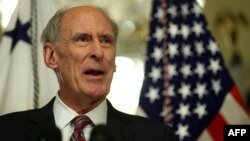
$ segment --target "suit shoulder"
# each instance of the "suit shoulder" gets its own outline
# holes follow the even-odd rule
[[[13,121],[14,119],[14,122],[17,121],[23,120],[29,118],[35,119],[36,118],[40,119],[41,116],[48,116],[46,115],[51,114],[53,105],[54,97],[48,104],[41,108],[28,110],[15,112],[10,113],[3,115],[0,116],[0,123],[7,121]]]
[[[26,111],[22,111],[16,112],[5,114],[0,116],[0,123],[8,122],[13,121],[13,122],[21,120],[29,115],[35,111],[36,110],[28,110]]]
[[[136,115],[129,114],[122,112],[118,111],[118,116],[119,114],[118,118],[119,116],[126,124],[126,122],[133,125],[145,127],[145,126],[149,126],[157,128],[168,128],[170,129],[171,127],[157,121],[153,120],[149,118]]]
[[[109,106],[109,115],[112,115],[125,125],[128,124],[132,124],[130,123],[137,125],[148,125],[160,127],[165,127],[165,125],[156,121],[153,120],[146,117],[138,116],[139,115],[134,115],[122,112],[116,109],[109,103],[108,102]]]
[[[126,122],[126,120],[130,122],[141,123],[146,124],[144,123],[153,124],[161,124],[159,123],[158,122],[153,120],[146,117],[144,117],[136,115],[128,114],[120,111],[116,111],[118,116],[119,117],[125,120]]]
[[[125,123],[130,131],[132,131],[137,134],[138,140],[151,140],[160,138],[164,140],[169,140],[173,141],[176,140],[176,136],[174,134],[173,129],[169,126],[151,119],[144,117],[141,116],[128,114],[121,112],[118,111],[120,116],[122,117],[119,117],[124,119],[122,120],[126,122]],[[156,132],[151,132],[153,131],[158,131]],[[142,131],[144,132],[141,132]]]

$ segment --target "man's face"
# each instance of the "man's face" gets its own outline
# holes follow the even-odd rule
[[[105,15],[94,9],[88,8],[81,8],[77,7],[79,8],[74,8],[68,11],[63,15],[62,22],[60,29],[59,44],[58,46],[54,47],[55,51],[55,59],[57,63],[56,69],[59,77],[60,89],[61,93],[72,95],[73,94],[78,97],[103,98],[108,94],[115,67],[116,43],[116,38],[113,31],[112,26],[110,22]]]

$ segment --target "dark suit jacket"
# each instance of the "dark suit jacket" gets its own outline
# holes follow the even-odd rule
[[[47,105],[40,109],[31,110],[27,111],[13,113],[1,116],[0,117],[0,141],[39,141],[43,138],[48,141],[56,141],[60,140],[60,132],[55,125],[55,121],[53,113],[53,107],[54,99],[52,99]],[[170,127],[161,124],[148,119],[137,116],[126,114],[121,112],[117,110],[108,102],[108,114],[107,125],[115,135],[116,141],[171,141],[175,140],[174,135]]]

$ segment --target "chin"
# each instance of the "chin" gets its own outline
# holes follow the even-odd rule
[[[102,101],[106,98],[106,94],[94,94],[89,97],[92,104],[96,103],[100,103]]]
[[[98,89],[93,89],[85,91],[84,93],[90,97],[97,98],[102,98],[107,96],[108,92],[107,90],[102,90],[99,88],[100,89],[96,88]]]

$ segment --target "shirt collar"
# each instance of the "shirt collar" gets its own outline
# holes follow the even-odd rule
[[[107,103],[106,99],[101,103],[100,103],[96,108],[92,110],[85,114],[92,120],[92,122],[95,124],[93,125],[106,124],[107,122]]]
[[[71,120],[75,117],[78,116],[78,113],[77,113],[72,109],[65,104],[63,102],[58,95],[57,95],[55,99],[53,109],[55,121],[56,124],[59,129],[63,129],[65,127],[70,124]],[[85,114],[86,115],[89,117],[94,124],[94,125],[105,124],[107,123],[107,103],[106,99],[101,103],[97,106],[97,107]]]

